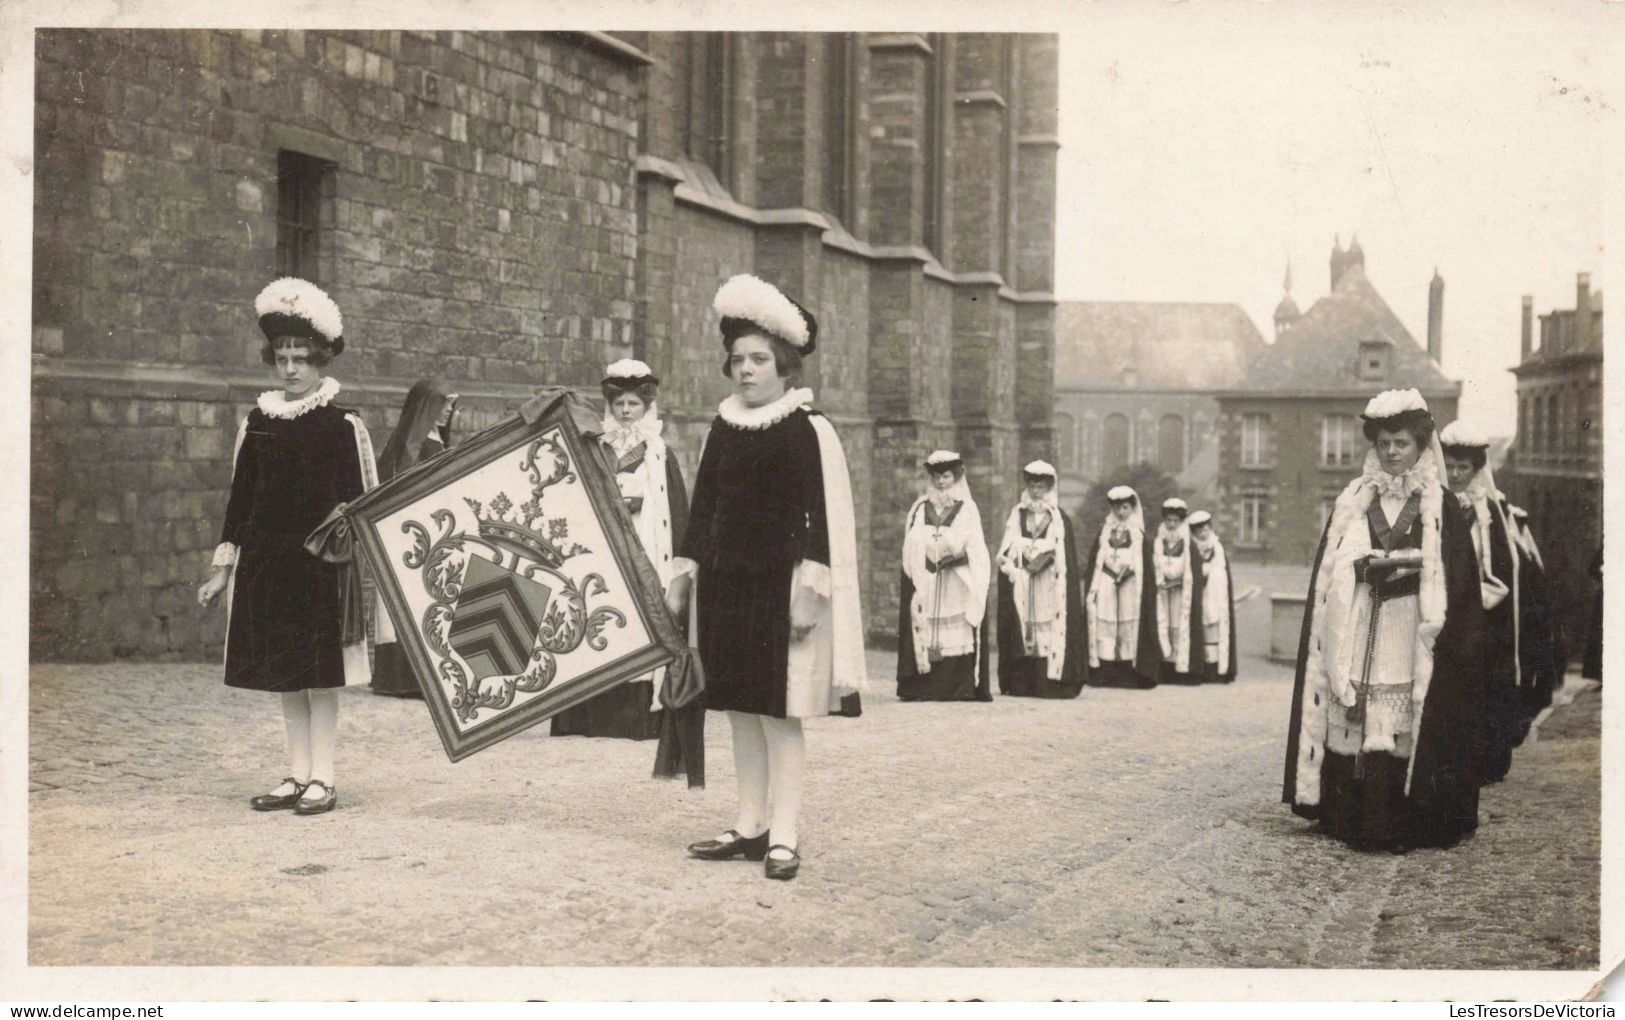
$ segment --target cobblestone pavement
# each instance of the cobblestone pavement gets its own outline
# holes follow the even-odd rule
[[[703,792],[649,779],[653,744],[549,737],[543,725],[453,766],[445,759],[423,705],[347,690],[341,697],[338,811],[312,818],[250,812],[245,804],[286,772],[276,699],[222,687],[216,665],[39,665],[30,674],[30,964],[880,965],[1579,969],[1596,965],[1599,923],[1600,695],[1589,689],[1554,714],[1502,784],[1484,791],[1480,833],[1456,850],[1366,857],[1316,835],[1277,802],[1291,676],[1262,660],[1268,597],[1241,606],[1244,677],[1233,686],[1089,692],[1071,703],[1000,699],[989,705],[899,705],[891,695],[891,655],[869,656],[876,688],[860,719],[820,719],[809,726],[802,876],[789,884],[764,881],[759,865],[690,861],[681,846],[728,826],[734,791],[726,723],[714,717],[708,728],[711,786]]]

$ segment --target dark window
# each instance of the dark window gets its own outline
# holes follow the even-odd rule
[[[1107,416],[1104,422],[1103,454],[1102,469],[1106,474],[1121,471],[1129,465],[1130,435],[1130,422],[1126,415],[1115,413]]]
[[[276,268],[279,276],[293,276],[320,283],[323,277],[324,224],[330,224],[334,163],[289,150],[278,152],[278,192],[276,212]]]
[[[823,188],[823,208],[850,228],[852,224],[852,142],[855,126],[852,80],[855,38],[851,33],[830,34],[826,39],[825,94],[825,161]]]
[[[926,99],[922,141],[923,185],[923,243],[941,262],[946,262],[944,211],[945,176],[951,107],[951,88],[947,35],[938,33],[930,37],[932,52],[926,63]]]
[[[1547,396],[1546,448],[1548,452],[1558,452],[1561,448],[1559,398],[1557,393]]]
[[[729,160],[732,78],[730,71],[731,48],[727,33],[688,34],[690,61],[689,102],[686,149],[688,155],[710,167],[725,186],[732,188]]]
[[[1157,455],[1159,467],[1166,473],[1172,475],[1177,474],[1185,468],[1185,421],[1181,415],[1163,415],[1159,422]]]

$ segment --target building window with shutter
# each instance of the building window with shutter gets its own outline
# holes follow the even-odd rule
[[[1325,415],[1322,420],[1321,439],[1321,463],[1323,467],[1338,468],[1352,467],[1355,461],[1357,432],[1353,415]]]
[[[1266,518],[1266,508],[1267,498],[1260,494],[1244,494],[1241,503],[1239,540],[1244,544],[1262,544]]]
[[[276,225],[276,275],[298,277],[314,283],[324,283],[325,253],[331,235],[323,228],[331,224],[335,165],[329,161],[289,150],[280,150],[278,154]]]
[[[1244,414],[1241,423],[1241,437],[1240,462],[1242,467],[1261,467],[1266,466],[1269,415],[1259,413]]]

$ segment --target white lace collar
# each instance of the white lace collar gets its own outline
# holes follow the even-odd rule
[[[755,407],[749,406],[736,394],[728,397],[719,405],[718,414],[728,424],[740,429],[759,430],[768,428],[783,420],[796,410],[811,405],[814,395],[812,389],[803,387],[790,390],[773,402]]]
[[[315,408],[327,405],[340,391],[341,385],[335,377],[324,377],[313,393],[294,400],[288,400],[283,390],[277,389],[265,391],[260,394],[257,401],[258,408],[268,416],[281,419],[294,419]]]
[[[618,455],[624,455],[641,444],[649,443],[651,447],[662,438],[664,420],[651,412],[634,422],[625,426],[611,415],[606,414],[601,423],[602,434],[604,439]]]
[[[1374,451],[1369,452],[1364,466],[1363,480],[1373,488],[1379,497],[1384,496],[1403,499],[1421,490],[1438,479],[1438,466],[1428,450],[1424,450],[1416,464],[1400,475],[1392,475],[1383,470]]]

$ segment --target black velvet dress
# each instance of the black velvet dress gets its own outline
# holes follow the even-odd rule
[[[1324,533],[1314,563],[1297,660],[1282,797],[1298,816],[1319,820],[1323,832],[1364,851],[1451,846],[1476,828],[1486,722],[1486,629],[1478,571],[1467,519],[1447,494],[1441,516],[1441,546],[1446,594],[1446,618],[1434,646],[1434,664],[1419,732],[1413,733],[1413,768],[1403,757],[1380,751],[1351,755],[1327,751],[1320,765],[1321,792],[1319,805],[1296,804],[1296,772],[1301,734],[1301,712],[1306,690],[1306,668],[1316,596],[1315,583],[1327,545]],[[1371,522],[1372,548],[1421,548],[1423,523],[1419,517],[1401,534],[1389,534],[1387,543]],[[1383,583],[1383,595],[1397,597],[1417,589],[1418,575]],[[1405,793],[1407,768],[1412,770],[1411,792]]]
[[[256,408],[248,416],[236,462],[221,540],[238,546],[227,635],[225,683],[232,687],[275,692],[342,687],[345,682],[341,636],[340,567],[321,561],[304,550],[304,541],[337,504],[359,497],[364,488],[358,445],[359,420],[354,412],[329,404],[311,408],[293,419],[273,417]]]
[[[705,673],[707,708],[786,718],[787,668],[791,636],[791,581],[798,560],[829,564],[829,548],[819,442],[807,409],[802,408],[763,428],[738,427],[717,416],[708,436],[695,483],[688,527],[678,554],[697,563],[697,647]]]
[[[1514,750],[1527,730],[1527,722],[1520,733],[1522,709],[1518,679],[1518,635],[1514,629],[1515,602],[1510,592],[1493,608],[1486,611],[1487,635],[1487,701],[1485,714],[1487,734],[1482,750],[1482,782],[1491,784],[1501,781],[1510,771]],[[1489,540],[1491,547],[1491,569],[1495,577],[1510,588],[1512,580],[1512,555],[1502,517],[1492,508],[1489,520]],[[1470,520],[1473,510],[1464,509]]]

